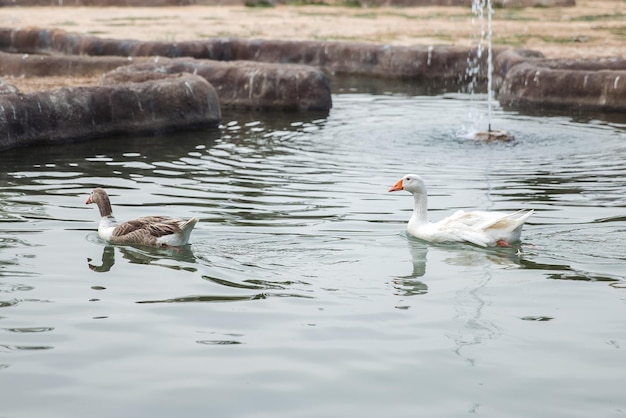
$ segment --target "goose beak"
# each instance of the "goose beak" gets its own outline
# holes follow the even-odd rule
[[[89,195],[87,199],[85,204],[92,204],[93,202],[91,198],[91,195]]]
[[[388,192],[392,192],[396,191],[403,190],[403,180],[401,179],[391,187],[388,191]]]

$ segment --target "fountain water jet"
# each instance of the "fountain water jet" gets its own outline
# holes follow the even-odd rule
[[[492,27],[492,21],[493,9],[492,0],[472,0],[472,11],[478,16],[480,23],[480,37],[477,48],[476,67],[472,72],[473,79],[470,82],[470,89],[473,90],[473,86],[476,82],[477,70],[480,65],[479,60],[483,51],[483,40],[485,39],[484,20],[484,11],[486,6],[487,12],[487,32],[486,36],[487,42],[487,96],[488,118],[488,127],[487,131],[483,131],[479,130],[473,133],[473,139],[489,142],[494,141],[502,141],[506,142],[514,140],[514,136],[505,130],[493,130],[491,124],[492,119],[493,97],[493,88],[492,84],[493,74]]]

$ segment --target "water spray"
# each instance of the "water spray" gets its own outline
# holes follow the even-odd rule
[[[472,0],[472,10],[477,15],[481,22],[480,27],[481,34],[477,51],[479,58],[483,47],[482,43],[485,38],[484,23],[484,11],[486,5],[487,13],[487,32],[486,36],[487,42],[487,95],[488,117],[488,127],[487,131],[477,131],[474,135],[475,139],[486,141],[511,141],[516,138],[506,130],[492,130],[493,88],[492,82],[493,74],[493,65],[492,34],[493,34],[492,23],[493,9],[492,0]]]

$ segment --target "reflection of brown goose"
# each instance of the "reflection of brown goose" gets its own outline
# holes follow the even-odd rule
[[[533,210],[526,211],[522,210],[510,213],[483,211],[475,211],[467,212],[460,210],[452,215],[437,222],[429,222],[427,218],[427,193],[424,181],[417,174],[407,174],[389,189],[390,192],[404,190],[413,194],[415,203],[413,213],[407,226],[408,233],[417,238],[436,243],[453,242],[462,242],[471,243],[483,247],[502,246],[507,247],[511,244],[519,241],[524,223],[532,215]]]
[[[111,203],[107,194],[102,188],[97,188],[92,191],[85,204],[95,203],[98,207],[101,217],[98,229],[99,236],[103,239],[115,244],[130,244],[156,246],[182,246],[188,243],[191,232],[198,221],[197,217],[185,220],[159,216],[147,216],[119,224],[112,215]]]

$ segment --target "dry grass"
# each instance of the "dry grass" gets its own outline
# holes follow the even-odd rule
[[[469,46],[475,43],[481,26],[468,7],[422,7],[408,8],[374,7],[370,8],[312,5],[262,8],[250,8],[242,6],[196,6],[160,8],[18,7],[0,8],[0,26],[8,27],[35,26],[45,28],[59,28],[72,32],[91,34],[110,38],[169,41],[173,42],[218,37],[251,37],[269,39],[292,39],[345,40],[403,45],[426,45],[435,44]],[[494,41],[499,44],[524,47],[539,50],[551,57],[580,58],[619,56],[626,54],[624,28],[626,17],[626,0],[578,0],[575,7],[551,8],[495,9],[493,23]]]
[[[254,8],[230,6],[199,6],[156,8],[24,7],[0,7],[0,27],[24,27],[57,28],[76,33],[89,34],[107,38],[149,40],[176,42],[221,37],[237,37],[271,39],[345,41],[400,45],[444,45],[475,46],[480,39],[481,25],[468,7],[425,7],[407,8],[375,7],[371,8],[313,5]],[[549,58],[567,58],[626,57],[626,0],[578,0],[575,7],[553,8],[496,9],[493,18],[493,39],[495,45],[528,48],[541,51]],[[75,78],[52,77],[33,79],[6,79],[25,92],[69,85],[88,85],[97,83],[98,78]]]

